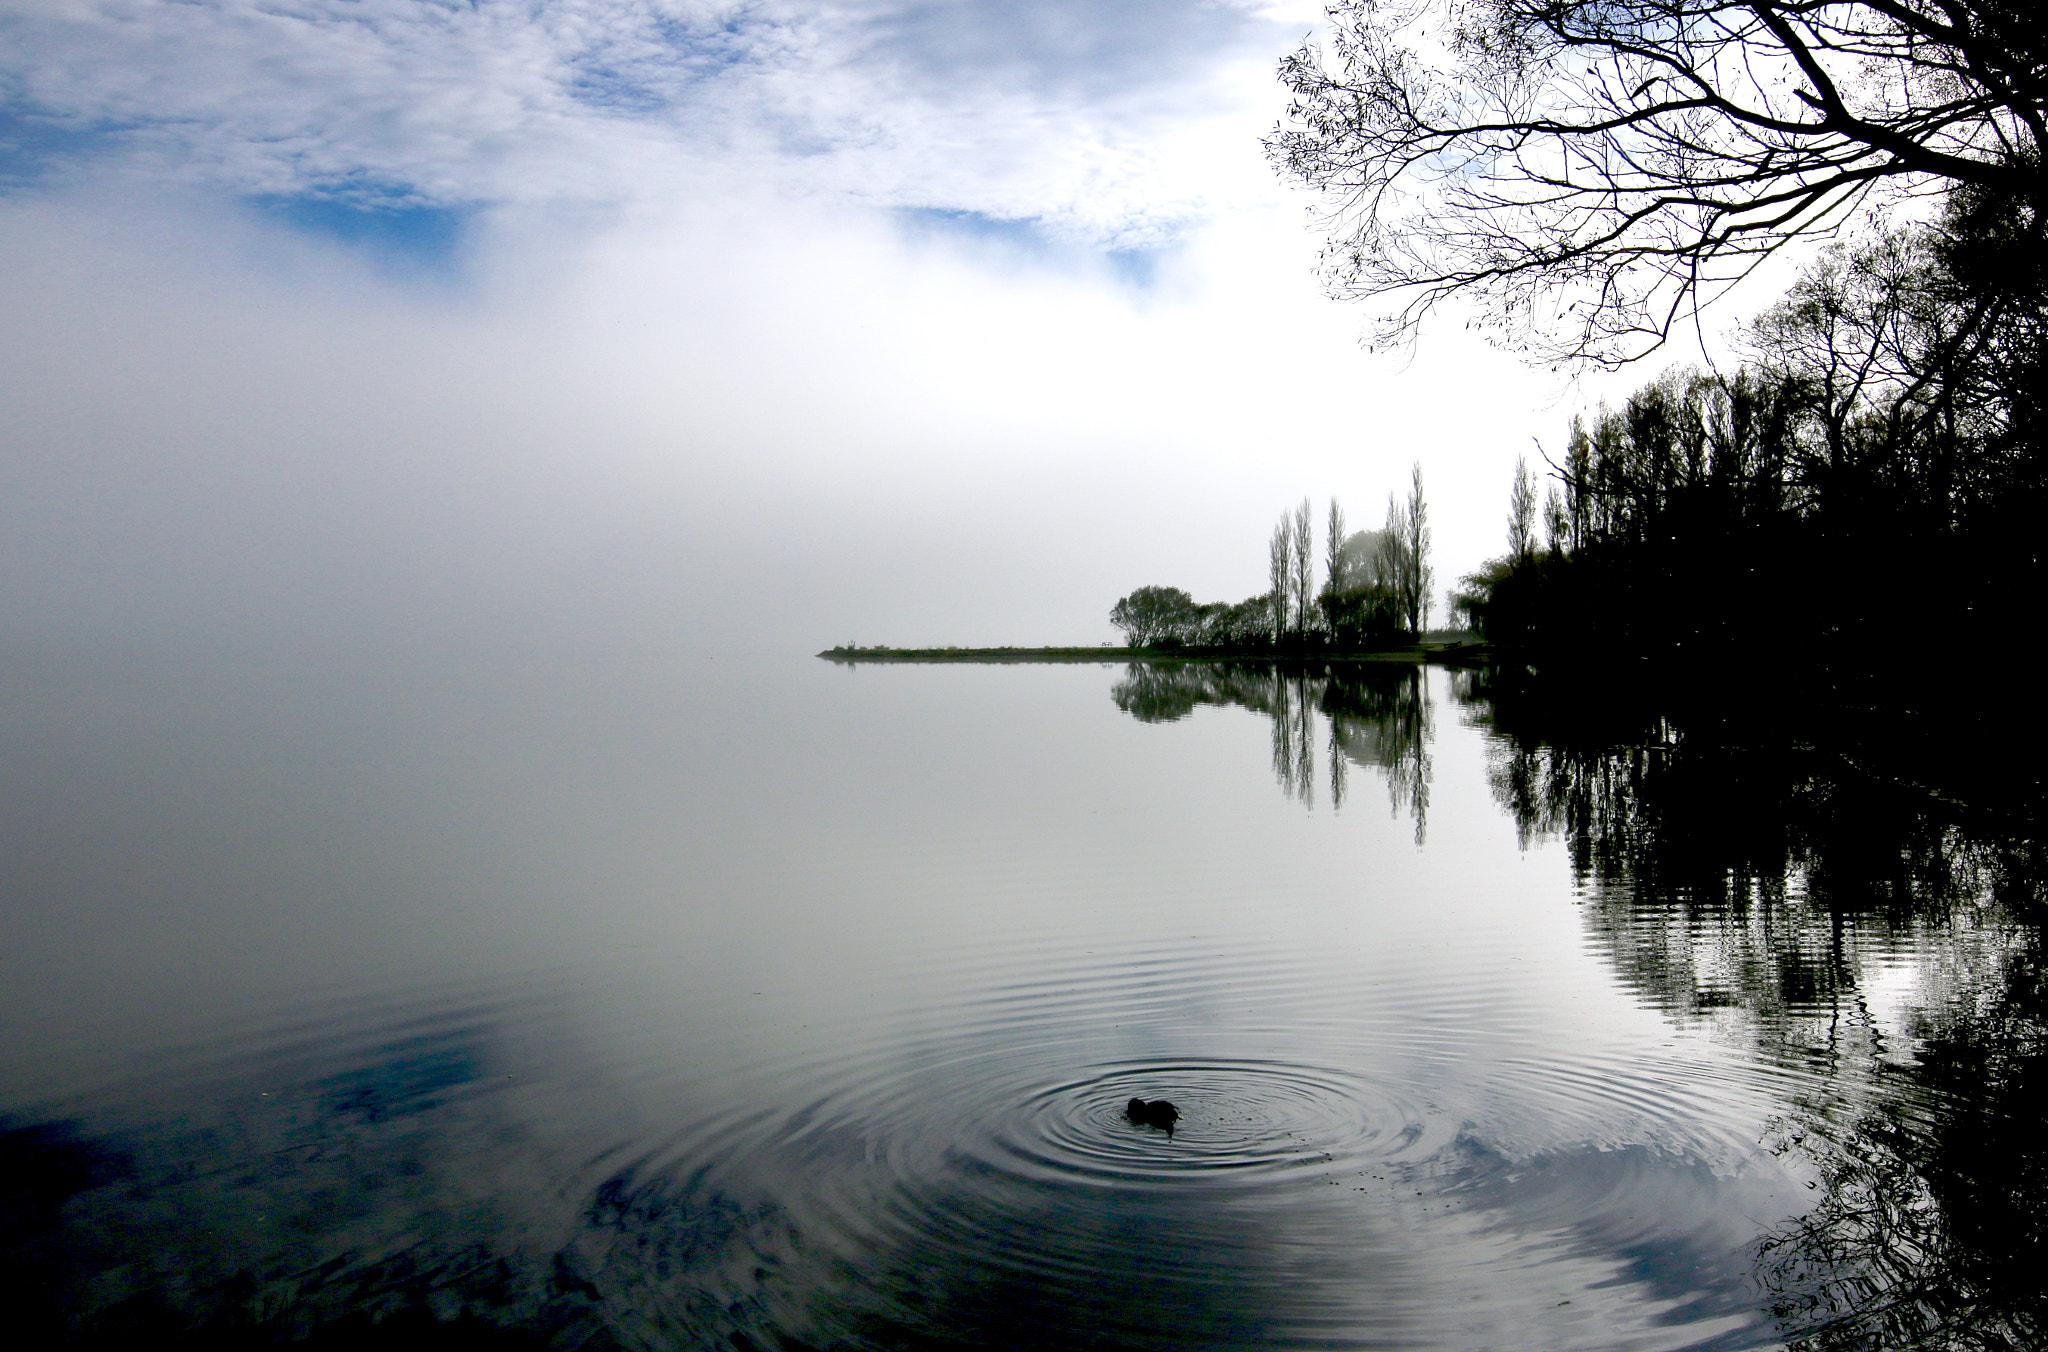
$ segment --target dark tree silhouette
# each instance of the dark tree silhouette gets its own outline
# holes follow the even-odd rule
[[[1534,551],[1536,508],[1534,483],[1525,458],[1518,457],[1513,485],[1511,490],[1508,522],[1509,556],[1512,561],[1526,561]]]
[[[1291,597],[1290,606],[1297,638],[1306,639],[1313,623],[1313,600],[1315,593],[1313,578],[1314,542],[1310,501],[1305,497],[1294,511],[1291,532],[1292,551],[1290,581]]]
[[[1164,641],[1189,641],[1203,619],[1202,610],[1188,593],[1178,588],[1148,586],[1140,588],[1117,602],[1108,616],[1113,624],[1124,631],[1129,645],[1141,647],[1151,646]]]
[[[1998,219],[2039,248],[2048,132],[2048,19],[2031,0],[1381,0],[1335,0],[1330,49],[1305,46],[1281,64],[1293,97],[1289,121],[1268,137],[1268,151],[1285,173],[1321,194],[1332,239],[1325,256],[1327,282],[1340,294],[1399,297],[1387,336],[1405,335],[1435,303],[1458,292],[1481,298],[1503,337],[1540,356],[1620,364],[1656,347],[1678,322],[1792,240],[1838,229],[1882,191],[1895,195],[1966,189],[2004,204]]]
[[[1305,497],[1298,506],[1284,513],[1274,529],[1269,546],[1269,573],[1273,611],[1273,636],[1275,643],[1290,640],[1297,644],[1306,643],[1315,624],[1314,547],[1311,504]]]
[[[1325,579],[1322,596],[1326,599],[1344,589],[1346,562],[1344,548],[1348,538],[1343,513],[1338,501],[1333,497],[1328,507],[1325,548]]]
[[[1285,513],[1275,527],[1269,543],[1269,577],[1272,614],[1271,634],[1275,643],[1280,642],[1292,629],[1291,618],[1293,539],[1293,516]]]
[[[1405,502],[1389,495],[1387,522],[1382,534],[1377,568],[1380,582],[1391,594],[1401,625],[1409,636],[1419,636],[1426,625],[1435,575],[1429,560],[1432,537],[1428,524],[1419,461],[1413,466],[1410,492]]]

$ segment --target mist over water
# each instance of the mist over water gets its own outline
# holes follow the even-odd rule
[[[48,1342],[364,1345],[413,1338],[510,1346],[710,1348],[1096,1347],[1673,1348],[1772,1346],[1825,1320],[1836,1287],[1885,1269],[1842,1220],[1885,1179],[1941,1183],[1910,1143],[1972,1103],[1932,1070],[2011,1057],[1973,1034],[1968,1008],[2034,1017],[2012,980],[2031,942],[2005,915],[2006,875],[1949,829],[1858,903],[1842,879],[1876,874],[1827,843],[1825,806],[1797,815],[1777,854],[1724,818],[1749,877],[1691,853],[1717,799],[1616,767],[1683,758],[1613,741],[1592,752],[1477,675],[1410,668],[837,666],[802,658],[723,658],[648,648],[615,662],[406,649],[304,659],[11,657],[4,739],[8,1068],[0,1087],[10,1307]],[[1171,1099],[1181,1114],[1172,1136],[1124,1117],[1129,1098]]]

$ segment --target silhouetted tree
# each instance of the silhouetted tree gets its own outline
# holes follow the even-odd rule
[[[1298,639],[1305,638],[1312,627],[1314,589],[1313,580],[1313,561],[1314,547],[1310,501],[1305,497],[1295,510],[1292,531],[1292,551],[1290,581],[1293,628]]]
[[[1276,642],[1289,638],[1302,642],[1312,626],[1312,611],[1315,594],[1313,579],[1314,546],[1311,507],[1306,497],[1297,507],[1283,514],[1272,534],[1269,551],[1269,575],[1274,601],[1273,635]]]
[[[1306,45],[1281,65],[1293,97],[1288,124],[1267,140],[1283,171],[1322,194],[1331,235],[1325,275],[1338,293],[1405,298],[1391,329],[1403,333],[1437,302],[1459,292],[1481,299],[1505,338],[1540,356],[1624,362],[1659,344],[1676,322],[1795,238],[1836,230],[1880,190],[1969,189],[2006,204],[2006,227],[2040,245],[2043,153],[2048,151],[2048,22],[2033,0],[1477,0],[1335,0],[1329,52]]]
[[[1322,594],[1326,597],[1342,590],[1345,570],[1344,546],[1347,538],[1344,519],[1338,500],[1333,497],[1329,503],[1326,528],[1325,549],[1325,580]]]
[[[1536,507],[1534,484],[1525,458],[1518,457],[1510,498],[1508,522],[1509,557],[1518,563],[1527,561],[1533,554]]]
[[[1387,535],[1384,531],[1357,531],[1345,539],[1338,552],[1339,567],[1335,576],[1325,586],[1319,600],[1324,625],[1334,643],[1344,646],[1378,646],[1396,643],[1403,637],[1402,615],[1388,565]]]
[[[1454,624],[1476,631],[1496,643],[1510,646],[1509,625],[1495,613],[1495,598],[1502,595],[1519,570],[1526,570],[1527,564],[1517,565],[1512,554],[1488,560],[1477,570],[1461,578],[1448,599]]]
[[[1384,532],[1364,531],[1347,535],[1342,511],[1333,498],[1327,523],[1324,584],[1316,600],[1322,627],[1332,643],[1343,647],[1385,644],[1398,640],[1400,627],[1397,601],[1382,571]]]
[[[1218,604],[1205,607],[1200,642],[1215,647],[1245,648],[1258,646],[1271,641],[1272,608],[1269,595],[1261,594],[1232,605]]]
[[[1453,621],[1484,633],[1493,628],[1499,642],[1504,625],[1493,614],[1493,597],[1519,573],[1526,574],[1536,557],[1535,531],[1537,510],[1534,482],[1525,458],[1518,457],[1510,494],[1507,524],[1508,553],[1485,562],[1479,569],[1463,577],[1448,598]]]
[[[1117,602],[1109,616],[1112,624],[1124,631],[1128,645],[1142,647],[1167,642],[1188,642],[1196,636],[1203,615],[1189,594],[1178,588],[1148,586],[1140,588]]]
[[[1546,490],[1543,512],[1543,521],[1547,546],[1554,552],[1568,548],[1569,536],[1569,520],[1565,499],[1556,484],[1551,484]]]
[[[1382,535],[1377,579],[1392,595],[1400,623],[1409,635],[1418,635],[1424,627],[1430,606],[1434,574],[1428,559],[1431,541],[1419,463],[1413,467],[1410,493],[1405,502],[1389,495],[1387,523]]]
[[[1464,579],[1454,604],[1496,644],[1552,650],[1592,644],[1634,653],[1696,651],[1702,643],[1752,635],[1768,622],[1782,623],[1786,578],[1811,575],[1816,560],[1802,556],[1794,475],[1800,460],[1800,389],[1795,382],[1744,369],[1730,378],[1675,370],[1637,390],[1622,407],[1573,421],[1546,508],[1548,547],[1516,553],[1516,497],[1533,509],[1533,488],[1519,481],[1511,498],[1509,553]]]
[[[1280,642],[1290,631],[1294,545],[1293,540],[1293,515],[1286,512],[1275,526],[1269,545],[1269,577],[1272,614],[1271,634],[1274,642]]]

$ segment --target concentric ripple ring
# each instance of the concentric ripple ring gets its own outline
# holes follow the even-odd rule
[[[1454,1134],[1455,1124],[1432,1124],[1425,1107],[1364,1078],[1337,1069],[1258,1061],[1101,1066],[1085,1077],[1054,1084],[1029,1095],[1016,1111],[991,1123],[985,1150],[974,1150],[988,1164],[1029,1179],[1128,1186],[1199,1178],[1215,1186],[1260,1186],[1276,1177],[1358,1172],[1375,1164],[1426,1159]],[[1133,1097],[1172,1100],[1182,1115],[1173,1134],[1129,1122],[1124,1109]]]

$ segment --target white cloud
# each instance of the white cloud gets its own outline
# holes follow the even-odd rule
[[[652,0],[453,4],[427,0],[314,0],[169,4],[137,0],[60,0],[5,19],[4,77],[25,113],[100,133],[100,157],[161,179],[255,194],[325,193],[455,203],[657,200],[740,176],[880,204],[950,207],[1010,217],[1042,217],[1107,240],[1191,219],[1217,194],[1185,142],[1191,122],[1213,138],[1217,119],[1242,112],[1243,65],[1268,69],[1278,30],[1246,9],[1209,0],[1048,0],[1026,5],[950,2],[721,5]]]
[[[715,6],[659,3],[449,4],[379,0],[166,4],[67,2],[0,21],[18,108],[108,129],[106,145],[0,210],[8,257],[0,338],[26,355],[11,368],[12,567],[0,590],[16,631],[316,627],[598,622],[631,629],[630,614],[760,642],[1090,640],[1116,593],[1152,581],[1231,598],[1259,588],[1270,520],[1303,493],[1336,494],[1367,525],[1418,458],[1429,476],[1445,582],[1493,551],[1513,457],[1565,421],[1556,386],[1446,330],[1406,363],[1359,352],[1356,315],[1317,296],[1300,205],[1274,185],[1256,142],[1280,104],[1269,58],[1300,34],[1261,11],[1208,4]],[[357,246],[279,226],[245,199],[317,190],[395,193],[478,207],[452,280],[376,267]],[[1152,245],[1147,286],[1100,250]],[[1032,221],[1022,236],[987,227],[991,217]],[[791,523],[764,553],[761,519]]]
[[[1345,312],[1318,299],[1292,214],[1238,215],[1193,234],[1144,293],[1058,260],[992,268],[973,246],[911,245],[885,215],[756,193],[636,215],[601,231],[501,219],[480,255],[476,287],[440,292],[395,285],[349,257],[207,204],[52,200],[0,214],[0,248],[37,262],[0,291],[11,334],[9,562],[0,597],[7,632],[244,634],[521,632],[648,631],[772,647],[833,641],[1064,641],[1108,636],[1101,619],[1117,593],[1153,581],[1233,600],[1262,586],[1264,536],[1275,514],[1305,493],[1338,494],[1366,525],[1417,458],[1427,466],[1446,578],[1494,549],[1506,475],[1545,387],[1511,364],[1444,343],[1406,367],[1360,357]],[[1422,397],[1454,382],[1455,400]]]

